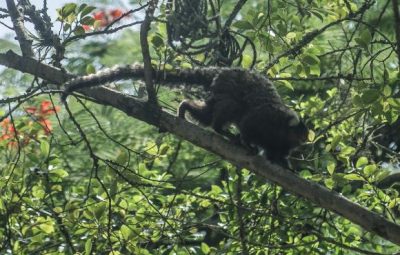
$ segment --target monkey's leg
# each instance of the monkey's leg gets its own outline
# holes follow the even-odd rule
[[[269,151],[271,146],[270,142],[274,135],[271,131],[270,120],[267,111],[266,113],[258,110],[259,109],[250,108],[244,115],[240,121],[239,126],[241,144],[246,148],[253,154],[259,153],[260,148],[264,150],[264,153]]]
[[[226,129],[229,124],[236,124],[243,114],[241,106],[235,100],[229,99],[225,99],[215,102],[213,108],[213,115],[212,126],[214,130],[218,133],[227,137],[240,145],[239,135],[235,135],[228,131]]]
[[[207,126],[211,125],[212,122],[213,108],[214,101],[211,99],[203,103],[197,103],[193,101],[189,100],[183,100],[180,104],[178,108],[178,116],[181,118],[185,118],[185,114],[187,110],[193,118],[198,121],[202,124]]]

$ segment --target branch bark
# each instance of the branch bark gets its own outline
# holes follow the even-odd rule
[[[372,232],[396,244],[400,245],[400,226],[390,221],[382,216],[367,209],[349,200],[345,197],[320,185],[301,178],[292,172],[277,165],[271,163],[261,156],[249,156],[247,152],[243,148],[236,146],[218,134],[208,131],[184,120],[176,117],[163,110],[160,112],[159,108],[135,99],[132,97],[114,90],[102,87],[95,89],[85,89],[80,92],[94,99],[98,103],[111,106],[124,112],[128,115],[152,125],[155,125],[188,141],[196,145],[216,154],[238,166],[246,168],[263,177],[271,181],[276,183],[292,193],[303,197],[313,202],[318,206],[332,211],[346,218],[352,222],[362,227],[367,231]],[[22,68],[14,63],[22,63],[35,61],[32,59],[21,57],[15,54],[8,53],[4,54],[0,54],[0,64],[28,73],[32,74],[57,84],[63,84],[73,75],[62,73],[59,69],[48,66],[38,62],[34,65],[24,65]],[[42,70],[46,70],[50,71],[51,68],[51,74],[42,72]],[[14,60],[7,59],[11,56]]]
[[[23,56],[30,57],[34,56],[34,54],[32,48],[32,41],[28,36],[25,30],[23,16],[16,6],[14,0],[6,0],[8,11],[11,18],[13,24],[14,30],[16,33],[16,38],[19,42],[21,50]]]
[[[150,26],[153,19],[155,9],[157,6],[158,0],[153,0],[149,2],[149,6],[146,12],[144,21],[141,25],[140,32],[140,40],[143,59],[144,67],[144,79],[148,96],[148,102],[150,103],[157,104],[156,90],[153,83],[152,68],[148,42],[148,31],[150,30]]]

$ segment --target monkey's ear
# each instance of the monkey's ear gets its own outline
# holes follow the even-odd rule
[[[298,116],[297,117],[297,113],[296,115],[292,116],[289,121],[288,123],[289,127],[295,127],[299,125],[300,124],[300,120]]]

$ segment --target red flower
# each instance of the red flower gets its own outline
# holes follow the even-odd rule
[[[7,118],[0,122],[1,130],[2,135],[0,136],[0,140],[7,140],[13,138],[15,135],[15,130],[14,126],[11,122],[10,118]]]
[[[123,11],[120,9],[114,9],[110,10],[109,14],[111,15],[113,20],[115,20],[119,18],[123,15]]]
[[[86,32],[91,30],[92,29],[91,26],[87,25],[82,25],[82,27]]]
[[[95,12],[93,15],[94,19],[97,20],[101,21],[100,26],[103,27],[107,26],[109,22],[107,16],[106,17],[105,11],[102,10],[102,11]]]
[[[33,106],[32,106],[25,108],[25,111],[30,114],[35,114],[37,110],[37,108]]]
[[[97,11],[99,12],[95,12],[93,15],[94,19],[99,20],[103,20],[105,17],[105,12],[103,11]]]
[[[52,114],[59,111],[59,107],[57,105],[54,109],[51,102],[47,100],[44,101],[43,100],[40,106],[40,110],[39,114],[42,115],[47,115]]]
[[[47,136],[52,130],[52,128],[51,121],[47,119],[41,118],[42,119],[38,120],[39,124],[42,126],[45,133]]]

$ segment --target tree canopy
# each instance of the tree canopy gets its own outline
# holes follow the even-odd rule
[[[166,0],[131,1],[125,6],[114,1],[83,1],[67,3],[58,9],[49,9],[45,0],[36,5],[27,0],[7,0],[0,8],[0,27],[12,34],[0,40],[0,213],[0,254],[395,254],[400,253],[400,60],[400,7],[397,0],[336,0],[291,0],[285,1],[233,0]],[[287,106],[296,111],[309,129],[308,141],[294,150],[288,158],[289,167],[276,164],[193,120],[176,117],[176,110],[182,99],[206,100],[212,80],[221,71],[236,68],[250,70],[271,80]],[[237,127],[231,126],[232,132],[238,132]]]

